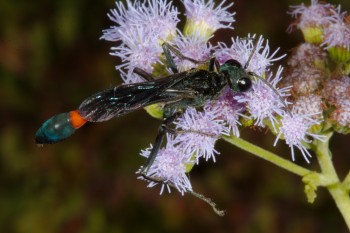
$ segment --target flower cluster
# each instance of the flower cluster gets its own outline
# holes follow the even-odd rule
[[[195,164],[202,160],[214,160],[219,153],[214,147],[217,140],[224,136],[240,136],[239,128],[243,126],[250,127],[269,127],[277,135],[277,139],[284,139],[291,148],[294,161],[294,147],[299,148],[307,162],[310,155],[303,143],[310,143],[313,139],[323,139],[316,133],[310,131],[311,127],[320,123],[321,104],[314,103],[312,113],[303,109],[312,98],[300,100],[290,111],[288,99],[290,95],[291,86],[281,87],[283,70],[281,66],[274,74],[270,69],[274,62],[280,60],[284,55],[276,57],[278,49],[271,53],[268,41],[261,36],[249,35],[245,38],[232,38],[231,46],[220,42],[216,45],[209,44],[209,40],[217,29],[232,29],[233,18],[234,14],[229,11],[233,3],[228,4],[225,0],[215,7],[214,0],[182,0],[186,13],[187,21],[182,32],[175,27],[179,21],[177,8],[165,0],[148,0],[131,2],[127,0],[126,6],[121,3],[116,3],[116,8],[108,16],[116,24],[103,32],[103,39],[117,42],[118,46],[112,47],[112,55],[120,57],[123,63],[116,67],[120,72],[125,83],[136,83],[144,80],[132,72],[136,67],[141,69],[153,77],[160,77],[173,74],[167,65],[165,57],[162,51],[162,45],[165,41],[176,50],[172,55],[179,71],[187,71],[193,68],[208,69],[203,62],[215,56],[220,65],[231,59],[237,60],[252,78],[253,84],[251,90],[245,93],[236,93],[226,86],[216,98],[209,101],[203,106],[196,108],[189,106],[183,109],[183,113],[173,123],[174,127],[166,136],[167,142],[165,146],[159,150],[154,162],[147,169],[147,175],[150,187],[162,183],[161,194],[165,188],[170,191],[170,187],[176,187],[179,192],[193,191],[187,175]],[[332,11],[331,5],[326,5],[321,9],[317,9],[319,17]],[[294,8],[293,14],[298,15],[308,11],[307,7]],[[333,118],[342,117],[350,112],[345,110],[332,114]],[[147,149],[142,151],[141,155],[147,158],[151,155],[152,145]],[[310,89],[314,90],[320,82],[310,82]],[[322,75],[315,70],[313,75],[323,81]],[[290,63],[300,64],[300,57]],[[323,60],[323,53],[319,52],[319,59]],[[336,20],[332,18],[327,20],[328,24]],[[293,86],[294,81],[284,82]],[[313,1],[312,5],[317,5],[317,1]],[[304,48],[305,54],[309,48]]]
[[[288,59],[283,85],[287,86],[291,84],[296,111],[302,114],[310,114],[323,113],[322,115],[314,116],[311,119],[323,121],[324,130],[328,130],[333,129],[338,132],[343,133],[350,133],[350,110],[349,106],[350,98],[350,79],[349,75],[350,59],[350,24],[349,17],[346,12],[341,12],[340,6],[335,7],[330,4],[320,3],[316,0],[312,0],[310,6],[301,5],[292,7],[292,16],[297,17],[296,22],[298,27],[304,34],[305,42],[294,49],[292,54]],[[317,29],[321,34],[310,33],[310,28]],[[314,133],[318,133],[320,129],[314,127]],[[317,40],[310,38],[311,37],[319,36]]]
[[[291,13],[292,15],[298,19],[291,25],[291,28],[295,27],[302,30],[306,42],[315,44],[319,44],[328,50],[332,59],[336,62],[346,62],[350,60],[350,54],[349,50],[350,46],[350,21],[346,12],[341,12],[341,6],[335,7],[330,4],[322,3],[317,0],[311,0],[311,6],[305,6],[304,4],[297,6],[293,6]]]

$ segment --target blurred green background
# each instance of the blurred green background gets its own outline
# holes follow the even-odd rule
[[[113,43],[99,40],[103,30],[112,25],[105,14],[114,6],[114,0],[93,1],[89,0],[0,0],[0,160],[0,233],[41,233],[158,232],[298,232],[348,232],[344,222],[329,194],[323,189],[318,190],[316,202],[312,205],[307,203],[300,178],[272,165],[221,142],[216,145],[220,153],[217,163],[202,163],[191,172],[191,179],[194,189],[214,199],[219,207],[228,210],[225,217],[217,217],[209,206],[189,195],[182,196],[174,189],[172,194],[159,195],[159,188],[148,189],[145,182],[137,180],[135,172],[144,161],[138,154],[154,140],[160,122],[150,117],[142,110],[108,122],[85,126],[69,139],[61,143],[40,148],[34,144],[34,134],[43,121],[55,114],[75,109],[83,99],[95,92],[121,83],[114,66],[120,62],[108,54]],[[301,4],[301,1],[237,0],[233,8],[236,13],[235,31],[219,31],[213,42],[217,40],[229,42],[231,36],[245,36],[249,33],[263,34],[269,40],[272,50],[281,46],[280,54],[289,52],[291,48],[301,42],[301,32],[285,33],[292,18],[286,14],[289,5]],[[341,177],[345,176],[350,166],[348,143],[350,136],[335,136],[331,145],[335,163]],[[289,148],[280,143],[278,147],[273,147],[274,136],[261,132],[245,130],[242,136],[264,147],[290,158]],[[310,168],[318,169],[316,160],[312,159],[309,165],[305,164],[299,155],[298,162]],[[344,4],[342,10],[350,10],[350,1],[339,1],[331,2]],[[175,1],[183,13],[183,7]]]

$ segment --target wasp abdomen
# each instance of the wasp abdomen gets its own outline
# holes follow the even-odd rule
[[[80,115],[78,111],[70,111],[72,112],[62,113],[54,116],[49,119],[45,122],[43,124],[37,131],[35,136],[35,140],[37,144],[50,144],[58,142],[63,140],[70,136],[79,128],[86,123],[86,120]]]

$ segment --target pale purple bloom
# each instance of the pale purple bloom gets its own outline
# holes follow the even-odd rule
[[[204,157],[207,162],[211,157],[215,163],[215,154],[218,154],[214,147],[215,143],[219,138],[221,134],[229,135],[229,129],[224,124],[223,120],[217,119],[218,113],[213,111],[211,112],[199,112],[194,108],[188,107],[182,116],[177,119],[174,123],[178,132],[184,131],[184,133],[179,133],[175,139],[176,143],[178,143],[180,147],[184,148],[185,153],[190,154],[196,154],[197,163],[200,157]]]
[[[307,27],[314,26],[325,26],[328,22],[329,21],[325,18],[329,15],[329,11],[332,7],[333,6],[330,4],[325,4],[321,3],[320,4],[318,0],[311,0],[311,4],[310,6],[306,6],[302,3],[301,5],[293,6],[289,7],[292,9],[289,13],[294,17],[299,17],[297,23],[295,23],[295,24],[299,30],[300,29]]]
[[[122,39],[123,43],[117,47],[112,47],[113,52],[110,54],[121,58],[123,63],[115,67],[119,70],[126,68],[132,70],[136,67],[140,68],[150,73],[153,71],[153,64],[159,61],[159,57],[162,51],[161,46],[158,44],[157,39],[154,34],[150,34],[141,27],[137,27],[134,31],[129,31],[125,33],[120,33],[120,38]]]
[[[116,41],[121,40],[120,36],[120,32],[125,32],[130,30],[130,27],[132,27],[132,23],[129,21],[132,19],[132,15],[136,14],[140,6],[140,2],[138,1],[133,1],[133,3],[129,0],[127,0],[127,7],[125,7],[123,2],[116,2],[116,9],[112,9],[110,13],[108,14],[107,14],[110,20],[114,22],[117,26],[112,26],[108,29],[103,30],[103,34],[101,38],[110,41]]]
[[[237,60],[244,68],[250,57],[252,57],[247,67],[247,70],[256,74],[262,76],[265,71],[271,66],[273,62],[277,61],[283,58],[285,55],[278,57],[274,58],[279,49],[276,49],[270,56],[270,48],[267,39],[266,43],[261,35],[255,44],[255,35],[251,36],[248,33],[248,37],[243,39],[238,37],[235,39],[231,38],[233,44],[229,47],[224,43],[219,42],[216,48],[215,55],[220,63],[221,64],[230,59]],[[255,53],[252,55],[255,46],[256,46]]]
[[[264,120],[267,119],[271,122],[273,127],[275,128],[275,123],[277,122],[276,115],[282,116],[286,110],[285,107],[289,103],[281,98],[291,95],[289,93],[290,87],[287,87],[279,89],[277,85],[280,81],[282,79],[281,74],[283,69],[280,66],[275,76],[270,75],[266,82],[270,83],[271,87],[261,80],[256,78],[256,82],[253,85],[251,90],[242,95],[235,97],[239,103],[246,103],[248,110],[252,117],[256,120],[255,125],[262,127],[264,127]]]
[[[350,99],[347,99],[342,101],[337,104],[337,108],[332,112],[331,119],[335,121],[341,126],[350,128]]]
[[[103,31],[102,39],[113,41],[123,40],[120,34],[127,34],[135,30],[136,28],[141,27],[148,33],[157,34],[158,39],[166,39],[167,37],[176,33],[176,26],[179,21],[177,8],[173,6],[165,0],[146,0],[141,3],[141,1],[134,1],[134,4],[129,0],[127,0],[126,8],[122,2],[116,2],[116,9],[111,10],[111,13],[107,16],[117,25]]]
[[[323,112],[322,111],[322,97],[319,95],[314,94],[310,94],[310,95],[303,96],[299,96],[296,100],[293,105],[293,112],[301,115],[314,114],[312,118],[314,119],[318,119],[323,116],[322,115],[317,113]]]
[[[241,103],[237,103],[239,102],[234,98],[237,95],[242,95],[240,94],[235,93],[228,87],[227,87],[217,101],[207,103],[204,107],[204,111],[207,112],[214,112],[214,115],[215,113],[217,119],[219,119],[223,120],[227,124],[229,128],[229,132],[231,132],[234,136],[239,137],[240,135],[238,126],[242,124],[239,121],[239,116],[246,117],[242,114],[245,110],[245,105]]]
[[[295,161],[294,147],[297,147],[301,152],[305,160],[309,163],[309,158],[311,155],[302,143],[309,143],[312,141],[307,137],[311,137],[318,140],[323,140],[324,138],[322,135],[314,134],[308,131],[311,126],[320,123],[319,121],[312,119],[312,117],[322,113],[315,113],[304,115],[296,113],[293,110],[291,115],[287,113],[281,118],[281,125],[279,128],[279,132],[275,141],[274,147],[277,143],[278,140],[282,135],[285,140],[286,144],[291,148],[292,160]]]
[[[350,77],[346,76],[342,76],[340,77],[339,77],[328,79],[323,83],[323,96],[327,102],[328,101],[331,104],[335,104],[340,103],[346,100],[346,99],[350,99]]]
[[[337,46],[349,49],[350,43],[350,24],[345,23],[344,18],[346,16],[346,12],[340,13],[340,4],[337,9],[338,10],[331,9],[332,15],[327,18],[329,20],[330,24],[324,29],[324,35],[323,33],[324,41],[323,39],[324,42],[320,45],[325,45],[327,49],[328,48]]]
[[[233,4],[233,3],[223,6],[226,2],[226,0],[222,0],[219,5],[215,7],[214,1],[212,0],[204,1],[206,0],[182,0],[183,3],[186,9],[186,17],[197,25],[198,25],[198,30],[203,30],[199,27],[205,26],[214,32],[218,29],[223,28],[233,28],[231,23],[235,22],[233,17],[236,13],[231,13],[227,11]]]
[[[181,32],[175,37],[171,44],[175,46],[184,56],[191,58],[198,61],[205,61],[209,59],[211,54],[212,47],[210,43],[208,43],[208,38],[197,32],[193,34],[185,36]],[[174,60],[180,72],[188,70],[197,67],[198,64],[196,64],[186,59],[182,59],[176,56],[175,55]]]
[[[125,72],[124,70],[120,69],[119,68],[120,76],[125,84],[137,83],[147,81],[145,80],[141,77],[133,72],[132,70],[128,70]]]
[[[175,35],[176,33],[176,26],[179,20],[177,17],[178,13],[177,9],[165,0],[149,0],[141,2],[137,1],[133,3],[129,0],[127,0],[126,7],[120,2],[116,3],[117,8],[113,10],[108,15],[111,20],[117,24],[109,29],[103,31],[102,39],[122,42],[118,46],[112,47],[111,55],[117,56],[121,58],[123,63],[115,67],[120,71],[126,68],[128,75],[136,67],[143,69],[147,72],[152,73],[154,64],[159,62],[159,57],[162,52],[161,44],[160,40],[164,40]],[[133,82],[137,80],[131,79],[130,75],[124,79],[129,82]]]
[[[304,72],[311,67],[314,67],[314,63],[316,59],[322,62],[326,62],[327,58],[327,54],[324,50],[324,49],[317,45],[305,42],[300,44],[297,47],[292,50],[292,54],[288,57],[287,65],[294,69],[300,67],[307,67],[304,69],[301,68]]]
[[[167,139],[167,144],[165,148],[160,149],[155,160],[147,172],[147,176],[154,179],[161,180],[161,189],[160,194],[162,194],[165,187],[169,193],[171,192],[169,184],[175,186],[179,192],[183,195],[187,191],[192,191],[192,187],[190,183],[189,179],[186,173],[186,164],[190,163],[189,158],[191,157],[185,153],[179,147],[175,146],[174,140],[168,136]],[[151,147],[141,151],[141,155],[148,158],[152,149],[152,144]],[[149,182],[148,187],[153,187],[160,183],[155,181],[147,180]],[[143,177],[139,177],[140,179],[144,179]]]

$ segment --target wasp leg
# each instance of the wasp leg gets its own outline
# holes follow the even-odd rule
[[[214,56],[210,58],[209,65],[209,71],[214,71],[214,67],[217,71],[219,71],[220,65],[215,56]]]
[[[173,73],[177,73],[179,72],[177,67],[176,66],[176,65],[171,54],[170,53],[170,47],[169,47],[170,45],[164,42],[162,45],[163,50],[166,60],[168,64],[168,66],[169,66]]]
[[[147,173],[149,169],[153,163],[159,151],[163,141],[165,135],[167,131],[166,128],[181,114],[177,112],[175,113],[169,117],[165,118],[165,119],[161,125],[158,130],[158,134],[157,134],[155,142],[150,154],[145,163],[145,164],[142,169],[141,173],[143,176],[147,176]]]
[[[140,68],[136,67],[137,68],[134,68],[133,72],[137,74],[147,81],[152,81],[156,79],[150,74]]]
[[[176,55],[179,58],[183,60],[187,60],[192,62],[196,64],[203,64],[208,62],[208,60],[202,60],[202,61],[191,58],[184,55],[177,49],[173,46],[169,44],[166,42],[165,41],[162,45],[163,51],[167,50],[167,52],[170,56],[169,50],[170,51]]]
[[[173,94],[182,95],[179,98],[179,100],[181,100],[185,98],[193,99],[194,98],[198,95],[198,92],[196,91],[187,89],[183,90],[168,89],[164,92],[171,94]]]
[[[168,126],[165,126],[165,128],[166,132],[167,132],[174,135],[181,134],[189,133],[196,134],[208,137],[215,139],[219,139],[220,137],[220,136],[213,134],[200,131],[196,130],[190,130],[192,129],[186,130],[177,130],[172,128]]]

